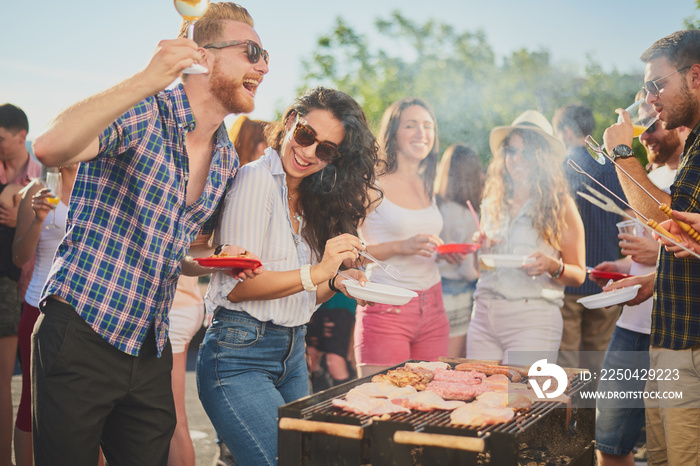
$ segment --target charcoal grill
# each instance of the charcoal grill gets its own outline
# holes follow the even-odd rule
[[[570,382],[566,394],[572,398],[571,408],[563,408],[561,403],[535,402],[529,410],[518,414],[509,422],[477,429],[450,424],[450,413],[445,411],[401,413],[379,420],[370,416],[357,415],[340,410],[332,406],[332,399],[344,396],[353,386],[372,381],[370,376],[323,391],[279,408],[279,466],[349,465],[398,466],[468,465],[523,466],[535,465],[557,466],[562,465],[589,466],[594,464],[595,409],[583,407],[580,393],[591,388],[592,382],[583,380],[577,376]],[[402,367],[404,363],[383,371]]]

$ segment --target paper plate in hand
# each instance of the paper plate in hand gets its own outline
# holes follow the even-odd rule
[[[389,285],[367,282],[363,287],[355,280],[343,280],[343,283],[351,296],[355,298],[375,303],[394,305],[402,305],[407,303],[413,298],[419,295],[416,292],[402,288]]]
[[[632,286],[613,290],[581,298],[576,301],[589,309],[595,309],[614,305],[624,303],[631,300],[636,296],[641,285],[637,284]]]
[[[480,260],[486,267],[493,268],[518,268],[527,263],[532,262],[536,259],[523,255],[514,255],[492,254],[484,254],[480,256]]]

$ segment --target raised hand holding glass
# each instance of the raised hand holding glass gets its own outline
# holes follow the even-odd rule
[[[53,222],[45,227],[47,229],[54,229],[61,228],[56,223],[56,215],[55,211],[62,196],[62,176],[60,170],[56,168],[57,169],[51,169],[47,174],[46,183],[47,187],[51,192],[51,197],[46,198],[47,201],[54,205],[53,216]]]
[[[174,0],[175,7],[178,12],[188,24],[187,34],[187,38],[193,40],[194,24],[195,22],[204,15],[209,5],[209,0]],[[207,68],[197,63],[195,63],[181,72],[187,74],[200,74],[208,72]]]

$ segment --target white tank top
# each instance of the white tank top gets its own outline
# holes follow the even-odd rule
[[[57,249],[66,232],[66,228],[68,208],[63,202],[59,202],[55,210],[56,216],[56,224],[61,228],[53,229],[44,228],[53,222],[53,212],[49,212],[43,223],[38,242],[36,252],[36,261],[32,277],[27,289],[25,296],[25,301],[30,305],[38,308],[44,285],[49,274],[52,263]]]
[[[419,234],[431,234],[439,237],[443,227],[443,220],[434,198],[430,207],[423,209],[409,209],[401,207],[393,203],[385,197],[377,208],[367,216],[360,232],[363,239],[368,245],[388,242],[405,240]],[[367,268],[368,274],[372,282],[392,285],[416,291],[428,289],[438,283],[441,279],[436,262],[436,252],[430,257],[415,255],[397,255],[385,260],[398,268],[401,273],[401,279],[397,281],[374,264],[368,264]]]

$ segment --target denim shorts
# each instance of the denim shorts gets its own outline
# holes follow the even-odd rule
[[[305,356],[305,344],[306,326],[284,327],[268,322],[262,322],[244,312],[218,307],[215,312],[212,322],[200,347],[197,366],[197,381],[200,399],[205,410],[219,436],[231,451],[238,465],[277,465],[277,419],[279,407],[309,394],[309,379]]]
[[[466,338],[471,317],[473,304],[473,299],[474,283],[464,280],[453,280],[442,277],[442,288],[444,305],[450,328],[450,337],[464,336]]]
[[[626,455],[633,450],[645,422],[644,399],[639,399],[638,405],[634,407],[620,407],[617,400],[598,400],[596,411],[596,448],[602,452],[615,455]],[[603,369],[607,370],[618,369],[649,369],[649,354],[650,336],[616,326],[603,362]],[[619,381],[611,380],[599,380],[598,391],[630,391],[634,390],[645,391],[645,380],[632,380]]]

